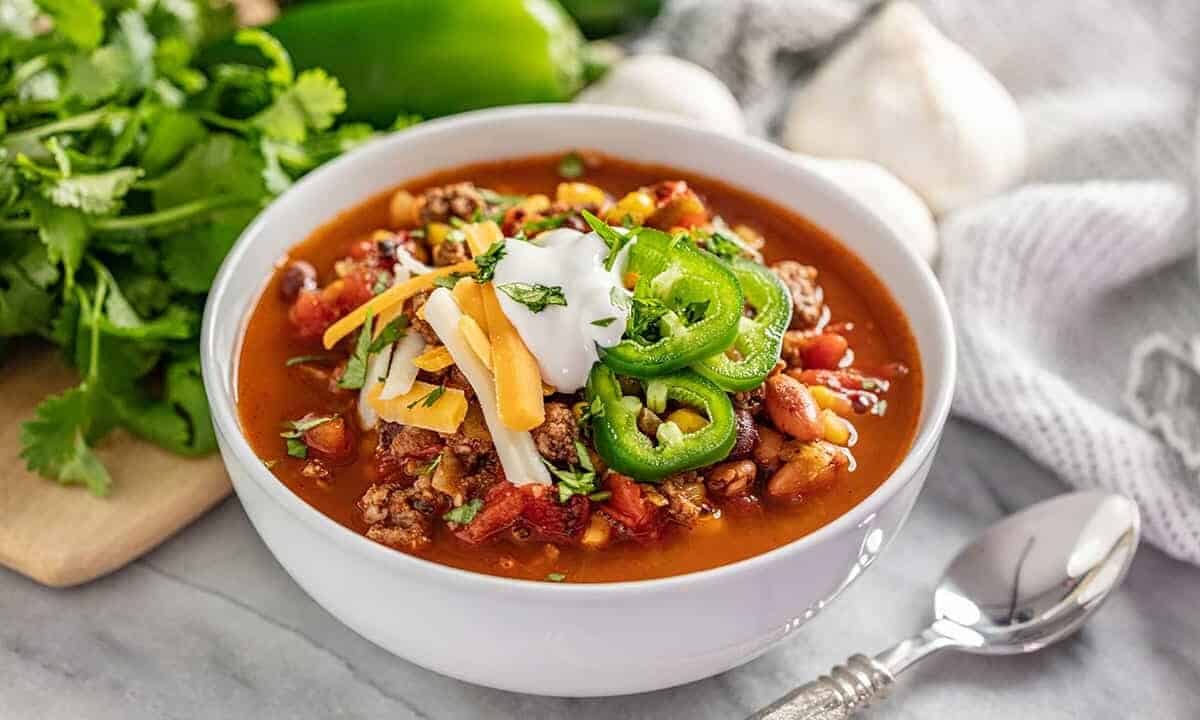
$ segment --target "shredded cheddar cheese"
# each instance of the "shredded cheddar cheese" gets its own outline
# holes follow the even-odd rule
[[[473,260],[435,269],[427,274],[416,276],[388,289],[357,308],[330,326],[323,336],[324,348],[330,349],[364,323],[368,312],[378,318],[377,327],[382,328],[399,316],[403,302],[413,295],[433,288],[436,278],[457,273],[466,273],[473,272],[477,269]]]

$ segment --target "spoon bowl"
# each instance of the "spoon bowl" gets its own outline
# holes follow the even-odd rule
[[[1064,495],[1033,506],[994,525],[956,557],[948,567],[934,595],[935,629],[959,641],[961,649],[984,654],[1012,654],[1036,651],[1075,632],[1124,579],[1140,536],[1140,517],[1136,504],[1122,496],[1099,492],[1080,492]]]
[[[836,720],[847,717],[888,692],[898,674],[929,654],[948,648],[991,656],[1034,652],[1066,637],[1082,626],[1126,576],[1140,540],[1140,514],[1136,503],[1122,495],[1084,490],[1043,501],[996,523],[960,552],[948,566],[934,593],[934,622],[921,633],[872,658],[860,654],[815,681],[801,687],[754,716],[755,720]]]

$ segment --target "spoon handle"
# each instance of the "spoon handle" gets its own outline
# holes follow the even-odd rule
[[[885,697],[894,682],[894,675],[877,660],[860,654],[855,654],[843,665],[835,666],[830,673],[796,689],[770,706],[752,716],[747,720],[844,720],[876,699]]]

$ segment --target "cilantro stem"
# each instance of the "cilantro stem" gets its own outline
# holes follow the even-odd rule
[[[88,384],[96,381],[99,376],[99,360],[100,322],[103,305],[108,288],[108,274],[97,272],[97,287],[94,305],[91,309],[92,313],[90,332],[89,365],[87,379]]]
[[[131,232],[144,232],[158,227],[187,222],[202,217],[209,212],[234,207],[254,204],[258,201],[232,195],[217,195],[154,212],[115,217],[100,218],[92,221],[91,226],[95,232],[103,234],[117,234]],[[0,220],[0,232],[35,231],[39,228],[31,219],[16,219],[14,220]]]
[[[10,134],[2,143],[7,147],[17,147],[30,141],[37,140],[43,137],[63,132],[70,132],[90,129],[100,122],[109,111],[109,108],[101,108],[96,110],[71,117],[66,119],[37,126],[23,131]]]

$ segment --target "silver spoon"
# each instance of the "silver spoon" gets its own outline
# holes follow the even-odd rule
[[[957,555],[945,572],[934,594],[934,621],[926,630],[871,658],[858,653],[825,676],[798,688],[749,720],[842,720],[887,694],[898,674],[932,653],[949,648],[978,654],[1001,655],[1034,652],[1075,632],[1123,580],[1139,543],[1140,517],[1136,503],[1121,495],[1092,491],[1062,495],[1037,504],[999,521]]]

